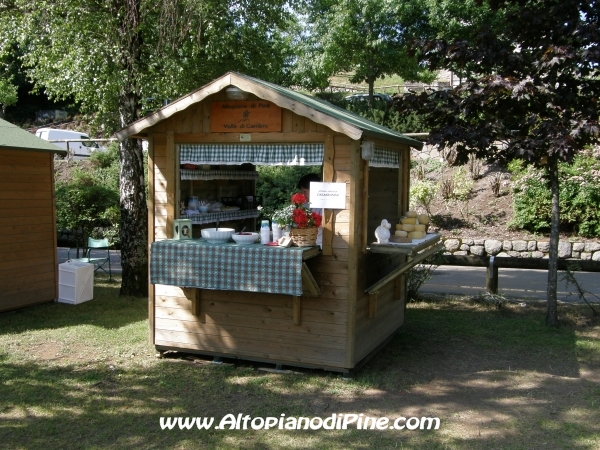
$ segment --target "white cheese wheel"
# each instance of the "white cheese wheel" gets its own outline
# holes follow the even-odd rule
[[[404,231],[411,232],[415,230],[415,225],[413,224],[403,224],[402,226],[402,230]]]
[[[401,230],[396,230],[395,232],[395,236],[403,237],[407,237],[408,236],[408,232]]]
[[[413,225],[417,223],[417,219],[415,218],[405,218],[407,217],[401,219],[401,221],[402,224],[411,224]]]
[[[417,218],[418,216],[416,211],[408,211],[405,213],[405,217],[410,218]]]
[[[414,231],[409,233],[408,232],[408,237],[412,239],[421,239],[425,237],[426,235],[427,234],[423,231]]]
[[[421,231],[425,232],[426,230],[426,226],[428,225],[421,224],[417,224],[415,225],[414,226],[414,231]]]
[[[429,224],[430,220],[429,216],[425,214],[419,214],[421,215],[417,215],[417,219],[420,224]]]

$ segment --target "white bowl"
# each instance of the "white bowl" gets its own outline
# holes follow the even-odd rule
[[[208,228],[200,230],[202,237],[206,239],[208,243],[216,244],[219,243],[224,243],[229,241],[232,235],[236,231],[232,228],[219,228],[218,230],[215,228]]]
[[[234,241],[239,245],[249,245],[255,243],[259,237],[259,233],[253,232],[252,233],[240,235],[241,234],[235,234],[235,233],[231,236]]]

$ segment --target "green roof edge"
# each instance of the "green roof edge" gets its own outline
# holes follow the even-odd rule
[[[40,151],[56,153],[66,155],[67,151],[49,142],[42,139],[27,131],[22,129],[15,125],[0,118],[0,149],[16,149],[26,151]]]

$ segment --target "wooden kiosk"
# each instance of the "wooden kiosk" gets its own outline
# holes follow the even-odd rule
[[[348,372],[386,342],[404,322],[406,298],[404,272],[439,248],[439,236],[431,235],[417,245],[373,245],[374,231],[384,218],[394,225],[408,208],[410,147],[421,148],[421,143],[323,101],[246,75],[230,72],[118,132],[118,139],[139,138],[149,141],[149,238],[150,252],[149,321],[152,342],[158,350],[177,350],[208,355]],[[196,251],[213,251],[194,244],[173,243],[175,219],[192,219],[194,239],[203,227],[225,226],[252,229],[258,216],[254,187],[257,164],[307,164],[322,165],[323,182],[346,183],[346,208],[323,211],[323,248],[311,247],[295,253],[294,269],[278,262],[278,269],[301,281],[301,290],[256,290],[262,274],[244,290],[236,277],[216,287],[193,281],[161,281],[182,271],[188,276],[205,276],[214,253],[199,253],[186,259],[156,259],[160,247],[169,244]],[[183,215],[179,205],[191,196],[238,200],[239,209],[195,215]],[[232,242],[225,260],[240,263]],[[362,147],[372,147],[371,155],[363,154]],[[154,277],[160,271],[166,278]]]
[[[46,302],[53,302],[58,296],[58,279],[56,237],[56,221],[54,187],[54,154],[66,155],[66,151],[10,123],[0,119],[0,312]]]

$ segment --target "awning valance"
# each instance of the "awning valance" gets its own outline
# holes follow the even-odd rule
[[[397,168],[399,168],[399,152],[376,147],[374,153],[373,157],[369,161],[369,166],[372,167]]]
[[[247,163],[258,165],[323,165],[323,144],[196,144],[192,145],[182,144],[180,148],[180,164],[237,165]]]

